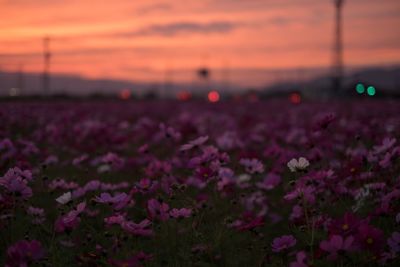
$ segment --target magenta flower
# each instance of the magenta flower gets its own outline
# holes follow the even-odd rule
[[[245,167],[247,173],[248,172],[250,174],[259,173],[263,173],[264,171],[264,165],[258,159],[252,158],[254,159],[243,158],[238,162]]]
[[[149,215],[151,219],[156,219],[156,218],[162,221],[168,220],[169,216],[169,212],[168,214],[169,209],[169,205],[163,202],[159,202],[158,200],[154,199],[150,199],[147,204],[147,208]]]
[[[104,218],[104,223],[105,221],[106,225],[110,226],[114,224],[116,224],[120,225],[124,222],[126,221],[125,218],[125,214],[117,214],[109,217]]]
[[[388,150],[392,147],[393,147],[396,142],[396,140],[395,138],[391,138],[387,137],[385,138],[384,138],[381,145],[378,145],[373,147],[374,151],[375,154],[379,154]]]
[[[338,235],[345,236],[355,234],[355,232],[363,221],[359,218],[353,213],[349,212],[346,212],[343,217],[343,218],[336,219],[330,222],[328,229],[329,229],[329,233],[332,235]]]
[[[281,177],[278,175],[274,173],[270,173],[266,175],[262,182],[258,183],[257,182],[257,187],[266,190],[271,190],[273,189],[281,183]]]
[[[30,171],[21,171],[19,168],[15,167],[17,168],[12,168],[8,170],[6,174],[2,177],[0,179],[0,186],[3,186],[8,191],[23,199],[26,199],[31,197],[33,193],[32,194],[32,189],[28,186],[28,182],[32,180],[32,176]]]
[[[19,267],[28,266],[30,263],[39,261],[43,258],[45,253],[40,242],[36,240],[29,241],[25,240],[21,240],[16,243],[8,248],[7,252],[6,267]]]
[[[66,230],[71,230],[75,228],[79,225],[80,219],[80,214],[84,211],[85,211],[86,206],[86,202],[83,202],[79,204],[78,203],[77,207],[65,215],[61,217],[58,218],[55,223],[55,231],[58,232],[63,232]]]
[[[169,213],[171,217],[176,218],[186,218],[190,217],[191,213],[192,213],[191,209],[183,208],[179,209],[173,208]]]
[[[239,231],[245,231],[253,229],[264,225],[265,221],[263,216],[257,216],[251,212],[244,212],[242,216],[242,219],[234,221],[230,226],[233,227]]]
[[[383,249],[384,242],[384,238],[383,231],[379,229],[365,223],[363,223],[358,229],[358,231],[356,237],[358,244],[361,248],[372,252],[377,254],[381,252]]]
[[[203,136],[198,138],[194,140],[193,140],[188,143],[181,146],[180,151],[185,151],[190,150],[196,147],[198,147],[205,143],[208,139],[210,137],[206,136]]]
[[[27,210],[27,213],[32,216],[32,223],[35,224],[41,224],[45,221],[45,217],[44,209],[34,207],[30,206]]]
[[[308,267],[307,262],[306,264],[306,259],[307,257],[305,252],[303,251],[298,251],[296,255],[296,261],[290,263],[290,267]]]
[[[121,225],[122,229],[131,234],[139,236],[149,236],[153,235],[153,231],[151,228],[152,223],[150,220],[146,219],[137,224],[131,221],[123,221]]]
[[[125,193],[117,193],[112,196],[108,193],[101,193],[99,197],[97,197],[94,199],[96,202],[110,204],[114,206],[112,207],[116,210],[120,210],[126,206],[130,201],[131,200],[130,196]]]
[[[350,250],[353,244],[354,238],[353,236],[350,236],[344,239],[342,236],[336,235],[332,235],[329,240],[325,240],[320,243],[320,248],[324,251],[329,253],[328,257],[326,257],[330,260],[336,260],[339,254]]]
[[[296,245],[297,241],[292,235],[283,235],[283,236],[275,238],[272,243],[272,251],[276,253],[286,250]]]
[[[299,198],[303,198],[309,203],[313,204],[315,201],[315,188],[311,186],[305,186],[299,185],[291,192],[287,193],[284,197],[284,199],[289,201],[294,200]]]
[[[391,236],[387,241],[387,243],[393,253],[399,253],[400,251],[400,233],[398,232],[393,232]]]

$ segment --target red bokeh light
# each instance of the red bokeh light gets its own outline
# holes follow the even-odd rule
[[[120,99],[126,100],[130,98],[131,96],[131,91],[128,89],[124,89],[120,91],[119,95]]]
[[[183,101],[187,101],[191,99],[192,98],[192,94],[190,92],[186,91],[182,91],[178,93],[177,96],[178,100]]]
[[[208,94],[208,98],[209,102],[210,102],[214,103],[219,101],[220,100],[220,96],[218,92],[214,90],[215,91],[210,91]]]
[[[289,98],[291,103],[296,104],[300,104],[302,99],[301,100],[301,95],[298,93],[291,93]]]

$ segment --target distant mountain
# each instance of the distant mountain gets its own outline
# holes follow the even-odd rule
[[[390,67],[374,67],[357,70],[352,71],[345,76],[343,83],[343,90],[354,90],[357,83],[363,83],[366,87],[371,85],[382,91],[392,94],[400,94],[400,66],[392,66]],[[266,95],[294,91],[301,91],[307,94],[311,94],[318,95],[326,89],[330,89],[332,80],[329,76],[324,75],[302,82],[297,82],[289,81],[275,84],[265,87],[263,91]]]
[[[330,70],[321,68],[316,69],[269,70],[265,69],[234,69],[230,70],[230,81],[219,80],[215,79],[203,82],[196,80],[192,82],[179,83],[135,82],[121,80],[103,79],[89,79],[78,76],[57,74],[52,74],[51,79],[51,94],[63,94],[83,96],[95,94],[108,95],[115,95],[123,89],[127,89],[131,91],[133,95],[139,96],[143,96],[147,94],[155,94],[163,96],[173,96],[181,90],[188,90],[195,94],[202,94],[211,89],[217,89],[222,91],[227,94],[235,92],[242,92],[248,89],[265,92],[265,94],[272,94],[276,92],[281,92],[297,90],[306,90],[313,93],[318,92],[330,87],[331,80],[326,74]],[[374,67],[359,69],[347,69],[347,75],[345,79],[345,87],[352,87],[355,83],[361,82],[367,85],[373,85],[378,89],[393,91],[400,90],[400,66],[391,66],[387,67]],[[0,72],[0,96],[9,95],[11,88],[17,88],[22,87],[19,90],[22,95],[38,95],[42,94],[42,78],[41,74],[35,73],[28,73]],[[256,84],[264,84],[264,86],[259,86]],[[255,83],[258,78],[259,82]]]

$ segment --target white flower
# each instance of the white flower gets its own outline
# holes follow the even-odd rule
[[[239,183],[243,183],[247,182],[251,180],[251,176],[248,174],[242,174],[238,176],[238,181]]]
[[[290,172],[295,172],[299,170],[303,170],[307,168],[310,164],[308,160],[306,158],[302,157],[301,156],[298,160],[294,158],[290,160],[287,164],[288,168],[292,171]]]
[[[111,169],[110,165],[106,164],[102,164],[104,165],[100,165],[97,169],[97,172],[100,173],[102,173],[109,172]]]
[[[72,196],[71,192],[66,192],[68,193],[65,193],[59,197],[57,198],[56,199],[57,202],[64,205],[65,204],[69,202],[70,200],[71,202]]]

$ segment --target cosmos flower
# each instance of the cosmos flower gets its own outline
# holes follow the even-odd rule
[[[63,205],[64,205],[71,201],[72,197],[72,195],[70,191],[68,192],[67,192],[55,199],[57,202]]]
[[[71,230],[75,228],[79,225],[81,212],[82,214],[86,207],[86,202],[82,202],[77,205],[75,209],[71,210],[70,212],[63,216],[58,218],[55,223],[55,231],[58,232],[63,232],[67,230]]]
[[[337,259],[339,254],[345,252],[350,251],[354,241],[354,237],[352,236],[345,238],[339,235],[332,235],[329,240],[325,240],[320,243],[320,247],[321,249],[329,254],[327,258],[330,260],[335,260]]]
[[[375,155],[376,154],[380,154],[387,151],[388,150],[395,145],[396,141],[397,141],[396,138],[393,138],[385,137],[383,140],[381,145],[378,145],[373,147]]]
[[[383,231],[380,229],[372,226],[366,223],[364,223],[359,226],[358,231],[356,235],[356,239],[357,243],[360,248],[377,254],[381,252],[383,248],[384,242],[384,238]]]
[[[27,213],[33,217],[32,219],[32,223],[35,224],[41,224],[45,221],[45,217],[44,209],[34,207],[30,206],[29,206],[27,210]]]
[[[387,241],[388,246],[390,247],[391,251],[395,253],[399,253],[400,251],[400,233],[398,232],[393,232],[391,236]]]
[[[192,213],[191,209],[184,208],[178,209],[174,208],[172,209],[171,209],[169,213],[171,217],[176,218],[186,218],[190,217]]]
[[[238,162],[245,167],[247,173],[248,172],[250,174],[259,173],[263,173],[264,171],[264,165],[257,159],[253,159],[243,158]]]
[[[287,164],[287,165],[291,172],[302,171],[306,169],[310,164],[308,160],[306,158],[302,157],[298,158],[300,159],[294,159],[296,158],[291,159]]]
[[[169,205],[163,202],[159,202],[158,200],[154,199],[149,199],[147,203],[147,208],[149,215],[151,219],[159,219],[162,221],[164,221],[168,219],[169,217],[169,212],[168,214],[169,209]]]
[[[7,256],[6,263],[5,267],[22,267],[27,266],[32,263],[40,260],[44,257],[45,253],[40,242],[36,240],[29,241],[25,240],[21,240],[10,246],[7,250]]]
[[[296,245],[297,242],[295,238],[291,235],[283,235],[283,236],[275,238],[272,243],[272,251],[276,253],[284,251]]]
[[[32,194],[32,189],[28,186],[28,182],[32,180],[32,176],[31,172],[26,170],[24,171],[21,170],[17,167],[13,168],[10,168],[7,172],[3,177],[0,177],[0,186],[2,186],[11,193],[12,193],[17,197],[19,197],[23,199],[27,199],[31,197],[33,193]]]
[[[361,223],[365,221],[357,217],[354,213],[350,212],[346,212],[342,218],[336,219],[331,221],[328,227],[329,231],[330,234],[335,235],[347,236],[350,235],[355,234],[357,230]]]
[[[189,142],[190,143],[185,144],[180,147],[180,151],[185,151],[190,150],[196,147],[198,147],[205,143],[209,138],[208,136],[202,136],[198,138]]]
[[[115,210],[120,210],[126,206],[129,202],[131,200],[130,196],[123,192],[124,193],[117,193],[112,196],[109,193],[105,192],[104,194],[104,192],[100,194],[100,196],[95,197],[94,201],[101,203],[111,204]]]
[[[123,221],[121,225],[122,229],[131,234],[139,236],[151,236],[153,235],[153,231],[151,228],[152,222],[146,218],[139,223],[135,223],[131,221]]]
[[[307,256],[305,252],[304,251],[300,251],[296,253],[296,261],[292,262],[291,262],[289,267],[308,267],[308,264],[306,262]]]
[[[257,187],[266,190],[271,190],[278,186],[281,182],[281,177],[278,175],[274,173],[268,173],[265,177],[262,182],[257,183]]]

